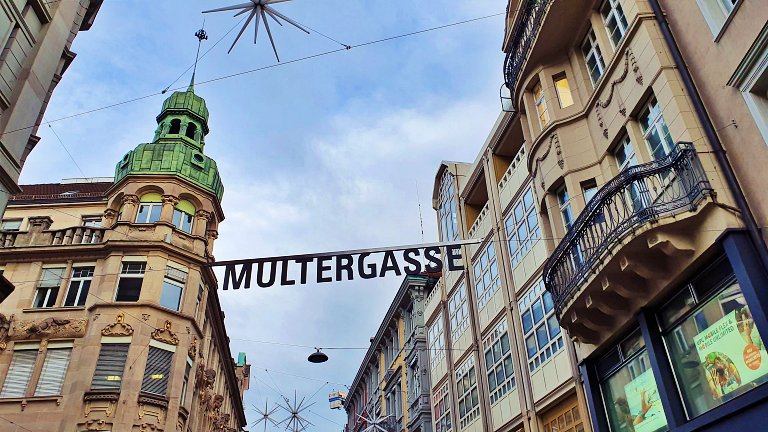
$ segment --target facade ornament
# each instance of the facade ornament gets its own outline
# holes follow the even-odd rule
[[[139,197],[137,195],[129,194],[124,196],[123,195],[122,204],[124,205],[128,204],[129,205],[138,205],[139,201]]]
[[[73,320],[50,317],[42,320],[18,321],[13,323],[10,338],[14,340],[27,340],[31,339],[44,340],[51,338],[59,338],[66,337],[79,338],[85,336],[88,319],[81,319]]]
[[[134,331],[131,325],[124,323],[124,313],[119,313],[116,318],[116,322],[108,325],[103,328],[101,332],[102,336],[118,337],[131,336]]]
[[[178,204],[180,200],[178,197],[171,195],[162,195],[162,201],[163,205],[170,205],[174,206]]]
[[[142,313],[142,318],[144,321],[148,321],[149,317],[150,319],[150,314],[144,313]]]
[[[30,231],[39,231],[37,232],[48,230],[51,226],[53,222],[52,218],[48,216],[33,216],[28,218],[28,220],[30,227]]]
[[[194,362],[195,357],[197,353],[197,339],[193,337],[193,340],[188,350],[188,355]]]
[[[156,329],[151,333],[151,337],[156,340],[165,343],[172,345],[178,345],[179,339],[177,335],[170,330],[172,325],[170,321],[166,320],[163,329]]]
[[[7,342],[11,326],[11,321],[13,317],[9,318],[4,315],[5,314],[0,313],[0,352],[4,351],[7,347]]]
[[[162,432],[163,430],[162,428],[154,424],[144,423],[143,423],[139,425],[134,425],[134,427],[138,427],[138,432]]]
[[[116,220],[118,216],[118,212],[113,209],[109,208],[103,211],[103,218],[106,222],[105,226],[106,225],[110,225]]]
[[[210,221],[211,219],[211,213],[205,210],[198,210],[196,213],[196,217],[199,219],[204,219],[202,220]]]
[[[112,431],[112,423],[108,423],[103,419],[94,419],[78,424],[82,430],[89,431],[97,431],[101,432],[106,431]]]
[[[206,237],[210,239],[214,240],[218,239],[218,231],[216,230],[207,230],[206,233]]]
[[[546,159],[550,152],[554,143],[557,155],[557,162],[561,169],[564,167],[564,161],[557,133],[552,133],[554,134],[550,135],[549,142],[547,148],[542,155],[536,158],[534,165],[534,172],[532,173],[532,177],[535,177],[537,173],[540,174],[540,184],[543,189],[545,187],[545,183],[543,173],[540,172],[540,164]]]
[[[603,137],[609,139],[608,131],[603,118],[603,110],[607,108],[611,103],[615,92],[618,100],[619,113],[626,118],[627,114],[625,105],[619,94],[615,90],[617,85],[625,81],[629,73],[630,67],[633,72],[636,82],[641,85],[643,84],[643,77],[638,65],[635,57],[631,49],[627,48],[625,55],[624,68],[620,76],[611,82],[609,88],[609,93],[605,101],[597,101],[595,109],[599,126],[602,130]]]

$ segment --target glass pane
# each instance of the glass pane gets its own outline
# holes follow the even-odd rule
[[[119,281],[117,293],[115,301],[138,301],[140,295],[143,278],[133,278],[135,277],[128,278],[122,277]]]
[[[534,323],[538,324],[543,318],[544,316],[544,312],[542,308],[542,301],[539,299],[532,305],[531,310],[533,314],[533,317]]]
[[[501,341],[502,353],[505,354],[510,351],[509,337],[505,334],[501,337]]]
[[[495,372],[492,369],[488,374],[488,379],[489,391],[492,391],[497,387],[496,376]]]
[[[163,285],[163,288],[160,301],[160,305],[167,308],[175,310],[179,309],[182,291],[182,287],[165,281]]]
[[[150,210],[148,223],[153,223],[157,222],[160,218],[162,207],[161,205],[152,205]]]
[[[538,342],[538,348],[541,349],[545,347],[549,340],[546,327],[543,323],[536,330],[536,335]]]
[[[513,375],[514,375],[514,368],[511,356],[509,356],[504,359],[504,366],[507,378]]]
[[[533,205],[533,194],[532,189],[529,188],[525,193],[523,197],[523,202],[526,209],[530,209]]]
[[[768,354],[760,335],[754,325],[751,313],[738,284],[734,282],[665,335],[665,340],[684,402],[691,416],[698,416],[752,389],[768,380]]]
[[[667,421],[659,398],[657,386],[650,365],[647,352],[643,352],[640,356],[631,361],[620,369],[602,385],[605,406],[611,431],[632,431],[655,432],[667,429]]]
[[[547,324],[549,332],[550,338],[554,338],[555,336],[559,335],[561,330],[558,322],[557,319],[556,315],[552,314],[547,321]]]
[[[532,329],[533,325],[532,317],[531,314],[530,310],[526,310],[521,317],[522,321],[523,328],[525,333],[527,333]]]
[[[493,352],[494,360],[497,361],[502,358],[501,357],[501,346],[500,342],[497,341],[493,346]]]
[[[489,367],[494,363],[493,357],[492,350],[489,349],[485,354],[486,362],[486,366]]]
[[[552,297],[550,292],[549,291],[545,291],[542,296],[543,301],[545,310],[547,313],[551,311],[552,311],[554,306]]]

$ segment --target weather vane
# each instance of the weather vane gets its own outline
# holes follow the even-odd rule
[[[234,15],[236,17],[248,13],[249,14],[243,26],[234,41],[227,53],[231,52],[234,47],[255,16],[255,23],[254,44],[257,41],[260,23],[263,22],[265,28],[274,52],[278,62],[280,61],[268,21],[267,16],[271,18],[278,24],[282,26],[282,20],[309,34],[310,32],[302,26],[278,11],[271,5],[277,3],[285,2],[291,0],[250,0],[245,3],[204,11],[202,13],[208,13],[235,10],[241,10]]]

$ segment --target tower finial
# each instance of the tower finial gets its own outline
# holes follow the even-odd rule
[[[202,28],[195,33],[195,35],[198,39],[198,46],[194,65],[193,69],[193,73],[191,79],[190,84],[187,91],[194,93],[194,82],[196,71],[197,63],[198,63],[201,44],[203,40],[207,40],[208,36],[204,29],[205,20],[204,19]]]

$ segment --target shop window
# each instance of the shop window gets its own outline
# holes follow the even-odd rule
[[[120,390],[124,372],[127,356],[130,344],[126,343],[103,343],[100,351],[91,385],[91,389],[96,390]]]
[[[183,291],[187,278],[187,272],[183,270],[174,267],[168,266],[165,273],[160,301],[160,305],[169,309],[178,311],[180,308]]]
[[[139,207],[136,218],[136,223],[155,223],[160,219],[162,208],[162,196],[157,193],[147,193],[141,197]]]
[[[584,432],[584,427],[582,417],[579,411],[576,398],[572,398],[561,403],[542,416],[544,425],[543,432]],[[642,432],[644,431],[633,429],[628,429],[627,432],[631,431],[636,432]]]
[[[480,414],[479,402],[474,357],[470,357],[466,362],[456,369],[455,375],[456,377],[459,418],[460,429],[464,429],[478,418]]]
[[[601,8],[601,13],[607,31],[614,48],[618,47],[619,44],[628,30],[628,24],[621,5],[620,0],[605,0]]]
[[[33,303],[33,308],[47,308],[54,307],[58,296],[64,273],[66,269],[65,267],[55,267],[53,268],[44,268],[35,295]]]
[[[553,79],[558,98],[559,103],[561,108],[566,108],[574,104],[573,96],[570,87],[570,85],[564,72],[553,77]]]
[[[451,401],[450,396],[449,385],[447,382],[438,390],[434,392],[432,396],[433,404],[433,409],[435,428],[435,432],[452,432],[451,411]]]
[[[597,83],[605,71],[605,63],[593,29],[590,29],[582,44],[582,52],[593,86]]]
[[[540,82],[534,86],[533,91],[534,102],[540,126],[542,130],[549,124],[550,120],[547,107],[545,98],[543,88]]]
[[[428,337],[430,360],[430,366],[434,369],[439,362],[445,357],[445,347],[443,325],[442,314],[439,314],[436,320],[429,328],[428,333]]]
[[[540,239],[540,231],[539,222],[536,212],[534,201],[533,189],[529,186],[522,195],[513,205],[513,211],[507,218],[505,222],[505,226],[509,244],[512,266],[516,267],[522,259],[532,247],[535,242]]]
[[[551,295],[544,287],[544,282],[540,280],[519,300],[518,305],[520,311],[529,367],[529,371],[533,372],[541,366],[564,346],[563,338],[556,314],[554,312],[554,303]]]
[[[609,424],[610,430],[615,432],[624,431],[642,431],[653,432],[667,430],[667,421],[659,397],[656,381],[652,371],[649,357],[646,351],[645,343],[638,329],[630,336],[618,344],[600,359],[597,364],[597,370]]]
[[[489,241],[473,264],[473,273],[475,282],[477,299],[479,309],[483,309],[485,305],[489,302],[494,293],[496,293],[501,284],[499,277],[497,262],[495,252],[494,241]]]
[[[670,153],[674,146],[670,133],[661,111],[660,107],[656,98],[653,95],[646,104],[640,116],[640,123],[644,136],[646,142],[654,159],[661,159]]]
[[[162,349],[154,346],[150,346],[148,352],[148,356],[142,382],[141,391],[152,394],[162,396],[166,396],[171,363],[173,352]]]
[[[768,353],[754,322],[748,305],[726,261],[722,258],[710,270],[687,286],[660,311],[659,317],[667,350],[672,364],[681,398],[689,418],[698,416],[768,381]]]
[[[468,327],[468,307],[466,299],[466,289],[463,281],[459,286],[449,300],[448,308],[450,321],[451,340],[454,344]]]
[[[512,357],[510,347],[510,341],[507,329],[507,322],[505,318],[503,321],[496,326],[483,342],[483,347],[485,350],[485,358],[487,371],[488,383],[491,405],[497,402],[516,386],[516,382]]]
[[[454,179],[450,172],[446,169],[441,180],[440,187],[440,203],[438,211],[440,226],[440,235],[441,241],[450,241],[458,239],[458,227],[454,187]]]
[[[146,262],[123,262],[121,272],[119,278],[117,291],[115,301],[135,302],[139,300],[144,275],[146,268]]]
[[[94,274],[95,267],[91,266],[78,266],[72,268],[72,274],[64,304],[64,306],[84,306]]]
[[[180,200],[178,204],[175,206],[172,221],[173,225],[180,230],[191,234],[194,216],[196,210],[193,204],[186,200]]]

